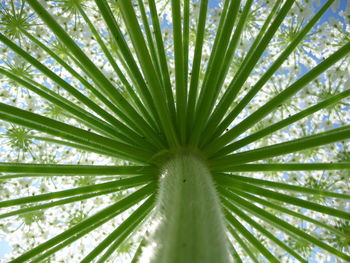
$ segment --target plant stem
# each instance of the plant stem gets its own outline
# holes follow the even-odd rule
[[[165,262],[170,263],[183,262],[181,263],[231,262],[226,238],[224,220],[220,203],[210,172],[204,162],[191,154],[187,153],[180,153],[165,163],[160,179],[159,193],[154,216],[154,231],[150,233],[150,239],[143,251],[141,258],[141,262],[149,262],[156,263]]]

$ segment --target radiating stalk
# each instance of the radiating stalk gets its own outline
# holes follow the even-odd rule
[[[6,207],[10,207],[12,206],[32,203],[61,198],[72,196],[78,196],[85,193],[92,193],[98,191],[103,191],[107,189],[117,189],[122,188],[135,187],[146,183],[153,182],[152,177],[145,175],[140,175],[142,176],[137,176],[129,178],[123,179],[118,179],[113,181],[105,182],[107,183],[95,184],[74,188],[53,192],[22,197],[15,199],[0,201],[0,208]]]
[[[342,127],[330,130],[326,132],[308,136],[282,143],[272,145],[239,153],[228,155],[222,158],[217,158],[219,159],[211,161],[211,166],[214,170],[215,167],[228,168],[236,165],[269,158],[272,157],[295,152],[328,144],[346,140],[350,139],[350,127],[348,124],[345,129]]]
[[[206,148],[220,148],[230,142],[236,138],[265,117],[280,105],[293,96],[304,87],[321,74],[347,55],[349,54],[350,50],[350,42],[349,42],[343,46],[308,72],[301,77],[291,85],[285,89],[262,106],[248,117],[242,121],[230,130],[220,137],[213,140]]]
[[[215,108],[209,120],[216,120],[217,125],[219,120],[221,121],[225,115],[236,96],[238,95],[240,90],[250,74],[256,65],[259,59],[263,54],[263,52],[281,24],[294,2],[294,0],[287,0],[282,7],[271,24],[269,28],[263,38],[259,43],[254,52],[249,58],[249,61],[245,63],[245,68],[241,70],[239,75],[235,75],[235,76],[229,85],[221,99],[219,104]]]
[[[186,118],[188,131],[186,132],[190,135],[190,130],[192,126],[197,99],[197,94],[198,96],[199,89],[198,85],[200,80],[200,75],[201,63],[203,47],[206,21],[208,5],[208,0],[202,0],[200,4],[200,10],[197,27],[196,35],[196,39],[194,52],[192,65],[190,82],[189,89],[187,107],[187,116]]]
[[[164,90],[163,90],[161,81],[157,73],[148,50],[147,45],[142,34],[142,32],[138,22],[136,14],[131,1],[119,1],[120,9],[128,32],[130,36],[130,39],[134,47],[138,60],[151,94],[153,103],[154,103],[157,113],[159,116],[160,122],[165,135],[167,138],[169,145],[174,146],[178,145],[177,136],[175,129],[170,117],[170,113],[166,104],[166,99]]]
[[[58,206],[62,206],[66,204],[72,203],[76,203],[80,201],[99,196],[109,194],[122,190],[118,188],[114,188],[116,189],[110,189],[102,191],[90,193],[79,195],[72,197],[61,199],[57,201],[52,201],[44,203],[37,205],[31,206],[16,210],[1,214],[0,219],[6,218],[9,217],[16,216],[40,210],[41,211]]]
[[[55,176],[63,174],[66,175],[80,175],[78,176],[87,175],[121,175],[125,176],[130,175],[132,176],[137,175],[148,175],[153,174],[157,171],[153,167],[149,166],[116,166],[112,165],[108,166],[98,165],[74,165],[38,164],[20,163],[0,162],[0,173],[27,173],[50,174],[55,174]]]
[[[112,102],[117,106],[117,110],[116,114],[123,119],[126,123],[131,123],[142,130],[147,137],[162,148],[163,146],[159,139],[159,137],[154,130],[133,107],[122,95],[118,90],[106,77],[80,48],[69,35],[57,22],[54,18],[37,0],[29,1],[30,5],[46,24],[79,61],[88,72],[90,77],[96,85],[103,89],[102,92],[111,99]]]
[[[271,171],[309,171],[314,170],[312,171],[323,170],[346,170],[350,169],[350,162],[341,162],[337,163],[285,163],[279,164],[281,163],[257,164],[246,164],[234,166],[230,168],[224,171],[231,172],[242,172]]]
[[[240,218],[244,220],[253,227],[264,235],[291,255],[297,259],[298,259],[298,261],[303,263],[307,263],[308,262],[304,259],[297,253],[287,245],[272,234],[261,225],[252,219],[242,211],[236,207],[231,203],[225,199],[222,199],[222,202],[227,208],[229,210],[240,217]]]
[[[102,39],[98,31],[88,16],[85,12],[80,3],[76,2],[76,7],[79,11],[99,45],[106,57],[112,67],[127,91],[140,112],[142,112],[144,117],[145,117],[151,126],[155,126],[153,118],[151,116],[151,110],[148,108],[147,110],[147,104],[142,102],[142,101],[137,95],[128,81],[127,77],[125,76],[121,69],[118,65],[115,58],[112,55]],[[132,81],[135,86],[139,85],[139,84],[134,77],[129,75]],[[124,68],[127,70],[127,67]]]
[[[175,107],[174,98],[172,90],[172,85],[170,81],[169,71],[167,61],[167,57],[165,52],[165,48],[161,33],[161,26],[158,18],[158,14],[156,5],[155,0],[149,0],[149,6],[150,14],[152,22],[154,36],[156,44],[158,56],[161,68],[161,77],[165,92],[169,110],[174,123],[175,123]]]
[[[120,135],[118,131],[107,123],[80,107],[56,93],[47,88],[43,85],[24,77],[21,78],[7,70],[3,68],[0,68],[0,74],[3,74],[27,89],[32,91],[50,102],[55,104],[67,113],[72,117],[77,119],[82,122],[87,126],[107,136],[111,136],[119,141],[123,142],[116,134]]]
[[[185,83],[185,74],[188,75],[184,71],[185,68],[184,63],[184,51],[181,21],[182,16],[181,11],[181,5],[179,0],[171,0],[171,6],[173,21],[173,28],[174,50],[175,74],[176,101],[177,123],[181,140],[183,143],[185,136],[185,125],[186,117],[185,119],[186,108],[187,86]]]
[[[268,249],[263,245],[261,241],[254,236],[250,231],[233,216],[230,212],[226,211],[225,212],[226,218],[232,226],[234,226],[236,230],[238,230],[245,239],[254,247],[260,252],[260,254],[264,256],[269,262],[274,263],[279,263],[278,259],[274,257]]]
[[[339,257],[344,259],[346,261],[350,261],[350,256],[333,247],[332,247],[325,243],[319,240],[319,239],[292,225],[261,208],[253,204],[238,196],[232,192],[226,190],[226,189],[219,187],[220,194],[221,194],[227,198],[236,205],[241,208],[245,209],[255,216],[259,217],[273,226],[281,230],[291,236],[297,236],[302,239],[309,243],[317,246]]]
[[[323,205],[310,201],[288,195],[273,191],[262,188],[251,184],[236,181],[232,184],[228,186],[231,188],[257,195],[276,200],[285,203],[297,206],[327,215],[348,220],[350,219],[350,213],[327,206]],[[217,176],[219,177],[215,177],[215,181],[222,185],[228,184],[228,182],[221,177]]]
[[[239,244],[241,248],[248,256],[252,261],[251,262],[255,263],[259,263],[258,259],[256,257],[256,250],[253,251],[248,244],[249,243],[244,242],[244,241],[239,235],[235,229],[229,224],[227,227],[228,230],[234,239]]]
[[[101,253],[106,250],[104,254],[100,258],[98,262],[105,262],[108,258],[131,233],[136,230],[137,226],[144,220],[147,215],[151,210],[154,204],[154,195],[152,195],[125,220],[111,233],[92,250],[80,263],[88,263],[92,261]]]
[[[98,152],[101,148],[105,151],[118,154],[122,152],[123,148],[128,151],[130,156],[134,156],[138,149],[134,149],[129,145],[118,142],[109,138],[105,137],[99,135],[58,121],[11,106],[0,102],[0,119],[40,131],[72,141],[79,144],[88,145],[91,149],[95,148]],[[149,160],[150,156],[149,152],[144,154],[145,160]],[[125,156],[123,153],[119,156]]]
[[[208,140],[217,137],[225,131],[225,130],[233,121],[247,105],[266,83],[270,78],[278,69],[287,58],[300,43],[326,11],[329,7],[332,4],[333,0],[329,0],[305,26],[298,34],[295,38],[274,62],[259,80],[244,97],[234,108],[223,120],[219,125],[215,124],[211,121],[208,122],[205,135],[207,136]],[[251,58],[255,50],[254,44],[258,45],[258,41],[254,41],[249,51]],[[243,64],[247,64],[250,58],[246,58],[240,67],[243,72],[245,66]],[[207,130],[211,127],[216,127],[216,132],[212,134]],[[276,1],[276,7],[279,5]],[[202,143],[204,145],[206,141]],[[237,77],[239,74],[237,72]]]
[[[90,229],[90,231],[99,226],[99,221],[103,223],[113,218],[118,214],[122,212],[139,202],[155,190],[155,183],[151,183],[146,186],[138,190],[119,201],[101,210],[65,231],[44,242],[28,251],[10,262],[17,263],[28,262],[28,260],[50,249],[54,249],[54,246],[60,246],[60,243],[66,240],[70,239],[74,239],[74,236],[77,235],[87,229],[94,224],[95,227]]]
[[[229,144],[220,150],[220,154],[226,153],[230,153],[251,143],[285,127],[301,119],[314,113],[340,101],[346,97],[350,96],[350,89],[348,89],[323,101],[305,109],[295,114],[290,116],[287,118],[277,122],[245,137],[230,144]]]
[[[211,175],[206,165],[198,158],[188,153],[182,153],[171,159],[164,165],[160,180],[159,193],[156,205],[156,211],[154,216],[150,239],[143,251],[140,262],[144,263],[147,262],[158,263],[162,262],[173,263],[194,263],[231,262],[228,248],[226,235],[224,229],[224,221],[217,193],[212,180]]]
[[[341,238],[343,237],[347,238],[347,234],[338,229],[331,225],[326,224],[320,221],[296,212],[286,208],[285,207],[280,205],[276,205],[276,204],[248,193],[235,189],[235,193],[239,195],[241,197],[243,197],[249,201],[271,208],[279,213],[282,213],[287,214],[304,221],[309,222],[315,225],[315,226],[323,228],[330,231]]]
[[[207,122],[214,106],[215,96],[215,89],[211,87],[213,87],[216,85],[219,74],[216,74],[216,70],[220,69],[223,61],[222,57],[225,56],[228,46],[232,32],[235,20],[236,15],[238,11],[239,6],[232,2],[231,3],[227,12],[227,18],[223,26],[222,33],[219,37],[217,44],[217,48],[215,48],[215,41],[214,44],[213,50],[208,63],[209,63],[204,77],[201,90],[198,99],[198,104],[196,105],[194,122],[193,129],[191,133],[191,142],[193,145],[197,145],[200,139],[200,135],[203,131],[204,126]]]
[[[308,187],[301,186],[279,182],[269,181],[270,180],[265,180],[249,177],[230,174],[220,173],[219,173],[215,175],[223,177],[232,183],[234,183],[234,181],[244,182],[245,183],[249,183],[258,186],[264,186],[268,188],[279,189],[287,191],[297,192],[303,194],[319,195],[324,196],[336,198],[350,199],[350,195],[336,192],[332,192]]]

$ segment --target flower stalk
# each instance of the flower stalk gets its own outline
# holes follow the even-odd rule
[[[170,263],[181,262],[183,263],[230,262],[230,257],[228,251],[227,238],[224,230],[225,226],[224,220],[218,196],[211,174],[204,161],[190,153],[185,152],[177,155],[165,163],[160,179],[159,190],[153,222],[154,231],[150,233],[150,238],[147,244],[143,250],[143,256],[141,256],[141,262],[150,262],[155,263],[166,262]]]

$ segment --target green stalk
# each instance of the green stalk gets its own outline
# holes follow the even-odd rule
[[[81,263],[88,263],[95,259],[100,253],[106,250],[98,262],[104,262],[133,231],[136,231],[136,228],[153,208],[155,198],[153,194],[137,209],[125,220],[111,233],[92,250],[85,258],[81,260]]]
[[[74,202],[76,202],[102,195],[106,195],[125,189],[117,188],[115,189],[110,189],[97,192],[89,193],[67,198],[61,199],[57,201],[52,201],[38,205],[28,207],[9,212],[2,214],[0,214],[0,219],[27,213],[34,211],[46,209]]]
[[[210,118],[210,120],[214,120],[216,124],[214,127],[220,122],[227,112],[230,106],[242,87],[243,85],[258,62],[259,59],[262,55],[268,44],[278,29],[283,20],[292,6],[295,0],[287,0],[282,7],[271,24],[269,28],[252,55],[248,57],[249,61],[245,64],[245,68],[241,70],[240,74],[235,76],[226,90],[219,103],[216,107],[213,113]]]
[[[192,126],[197,99],[200,73],[201,64],[202,52],[204,41],[205,28],[208,5],[208,0],[202,0],[200,3],[200,10],[197,28],[196,35],[196,40],[193,60],[192,65],[191,77],[190,82],[188,97],[187,108],[187,116],[186,118],[187,122],[188,134],[190,134],[190,130],[191,126]]]
[[[181,21],[182,18],[181,13],[180,0],[171,0],[171,6],[173,21],[174,56],[175,64],[175,77],[176,99],[177,125],[178,125],[181,142],[184,142],[185,136],[186,113],[186,109],[187,87],[185,80],[185,73],[187,76],[187,72],[183,72],[186,68],[184,64],[184,51],[182,30]]]
[[[107,121],[112,124],[118,120],[110,114],[97,104],[91,100],[86,96],[78,90],[76,89],[67,82],[60,77],[28,53],[5,36],[0,33],[0,41],[6,45],[20,56],[27,61],[36,68],[53,81],[59,86],[75,97],[79,101],[81,102],[103,118]],[[101,94],[102,98],[104,96]]]
[[[151,235],[150,242],[143,251],[145,252],[141,257],[141,262],[145,261],[148,254],[152,255],[148,262],[157,263],[175,263],[179,262],[184,263],[194,263],[231,262],[227,242],[226,234],[224,228],[224,221],[218,197],[209,171],[206,165],[201,160],[189,153],[181,153],[165,163],[160,180],[159,193],[156,205],[156,211],[153,219],[156,226],[155,230]],[[158,244],[154,248],[152,244]]]
[[[50,249],[45,251],[46,252],[37,257],[32,260],[31,263],[35,263],[42,262],[42,260],[52,255],[61,249],[67,246],[85,235],[97,228],[101,226],[121,213],[123,211],[117,211],[112,213],[106,217],[88,226],[81,231],[77,234],[73,235],[62,242],[56,246]]]
[[[32,258],[52,248],[62,242],[70,238],[74,238],[74,235],[82,232],[91,225],[96,223],[95,227],[99,226],[98,221],[107,222],[103,219],[111,219],[119,213],[129,208],[140,201],[146,196],[153,192],[155,188],[155,184],[151,183],[129,195],[123,199],[103,209],[72,227],[43,243],[28,251],[17,258],[11,261],[11,263],[20,263]],[[93,228],[89,231],[91,231],[95,228]],[[110,216],[113,215],[113,217]]]
[[[77,196],[85,193],[89,193],[98,191],[102,191],[108,189],[114,189],[120,187],[124,188],[125,187],[134,187],[151,182],[155,181],[153,176],[142,175],[129,178],[116,180],[105,183],[96,184],[74,188],[69,189],[60,191],[47,193],[36,195],[24,197],[16,199],[8,200],[0,202],[0,208],[18,205],[55,199],[59,198],[63,198],[71,196]]]
[[[0,162],[0,172],[23,173],[55,174],[78,175],[145,175],[155,173],[155,168],[148,166],[113,166],[91,165],[76,165],[42,164],[18,163],[4,163]]]
[[[131,41],[133,45],[140,64],[140,66],[144,74],[147,85],[150,91],[152,96],[152,100],[156,108],[156,112],[159,116],[160,123],[163,130],[170,146],[178,146],[178,140],[174,125],[171,120],[170,113],[166,104],[166,98],[164,90],[160,79],[158,75],[154,66],[145,41],[142,34],[131,0],[119,1],[121,12],[123,16]]]
[[[117,136],[121,135],[125,139],[130,142],[130,139],[127,139],[117,131],[115,127],[112,127],[107,123],[93,115],[87,111],[54,92],[42,85],[33,81],[28,80],[30,79],[21,78],[7,70],[0,67],[0,74],[3,74],[15,81],[21,85],[37,94],[43,98],[56,105],[68,113],[73,117],[78,120],[82,121],[85,125],[99,132],[117,139],[121,141],[123,140]]]
[[[137,97],[136,93],[134,92],[132,87],[126,87],[128,95],[132,98],[133,102],[130,102],[133,108],[136,105],[137,108],[135,108],[140,116],[143,116],[150,126],[156,127],[152,118],[143,106],[141,101]],[[126,122],[125,124],[117,119],[116,118],[114,126],[118,128],[127,136],[132,137],[135,135],[139,138],[141,134],[144,138],[144,132],[137,124],[130,122]],[[92,93],[95,95],[110,109],[117,115],[120,120],[124,120],[128,118],[123,112],[119,110],[117,106],[108,99],[109,97],[105,96],[101,93],[96,90]],[[77,66],[81,68],[84,73],[89,76],[88,71],[81,65],[80,61],[71,54],[66,54]],[[129,102],[130,99],[124,98]]]
[[[131,261],[129,262],[132,263],[138,263],[140,259],[141,254],[143,249],[146,244],[145,234],[144,234],[135,252]]]
[[[265,34],[268,29],[268,27],[271,23],[272,20],[276,15],[278,9],[283,2],[282,0],[277,0],[279,1],[275,1],[274,5],[269,15],[266,19],[258,34],[255,38],[254,41],[251,46],[250,46],[248,51],[245,56],[244,60],[240,66],[236,74],[238,75],[241,74],[242,70],[245,66],[246,63],[249,62],[250,58],[254,53],[256,48],[260,43]],[[330,0],[333,1],[335,0]]]
[[[350,162],[342,162],[340,163],[284,163],[278,164],[280,163],[258,164],[245,164],[241,165],[233,166],[227,169],[218,170],[219,173],[224,171],[229,172],[240,172],[245,171],[243,172],[266,171],[301,171],[334,170],[346,170],[350,169]],[[217,168],[220,169],[220,167]]]
[[[325,132],[321,133],[315,135],[307,136],[297,139],[260,148],[243,152],[238,153],[225,156],[221,158],[214,158],[211,163],[211,167],[215,169],[215,168],[220,167],[220,169],[229,168],[235,165],[246,163],[254,161],[266,159],[271,157],[278,156],[303,150],[340,141],[346,140],[350,138],[350,128],[346,126],[346,130],[342,127]]]
[[[229,248],[235,263],[243,263],[237,251],[233,245],[232,242],[229,242]]]
[[[135,104],[140,112],[142,112],[144,116],[148,121],[151,126],[155,126],[154,121],[151,116],[151,110],[146,109],[146,104],[144,105],[141,100],[137,95],[120,68],[117,64],[115,59],[106,46],[100,35],[98,31],[93,24],[79,2],[76,2],[76,8],[78,9],[84,20],[87,24],[89,28],[102,50],[109,62],[121,81]],[[140,85],[132,76],[131,79],[135,85]],[[129,69],[125,68],[127,70]]]
[[[140,94],[145,96],[155,118],[159,117],[159,121],[168,138],[168,142],[173,145],[177,145],[173,124],[171,121],[165,99],[165,95],[160,81],[153,64],[140,28],[132,4],[128,1],[119,1],[120,8],[132,42],[134,46],[141,68],[145,76],[145,80],[144,80],[131,52],[130,51],[122,33],[107,2],[100,0],[99,1],[95,1],[106,23],[110,29],[113,37],[122,53],[122,54],[131,70],[140,84]],[[159,141],[158,135],[149,133],[154,139]],[[147,129],[151,132],[152,127],[147,126]]]
[[[222,177],[234,184],[236,180],[237,181],[239,182],[250,183],[259,186],[265,186],[269,188],[278,189],[306,194],[318,195],[336,198],[349,199],[350,199],[350,195],[348,194],[338,193],[321,190],[312,188],[299,186],[280,182],[276,182],[248,177],[236,175],[225,174],[221,173],[222,174],[217,174],[217,176]]]
[[[307,209],[317,212],[346,220],[350,220],[350,213],[313,202],[308,201],[303,199],[294,197],[290,195],[283,194],[278,192],[265,189],[251,184],[235,181],[230,183],[227,178],[219,177],[215,177],[215,181],[222,185],[228,186],[233,189],[237,189],[246,192],[272,199]]]
[[[158,57],[160,62],[161,70],[162,83],[163,83],[166,95],[169,111],[171,115],[173,121],[175,121],[175,106],[173,93],[172,89],[172,85],[170,81],[169,71],[167,61],[167,56],[166,56],[164,44],[161,33],[161,28],[160,23],[158,17],[157,6],[156,8],[155,0],[149,0],[149,6],[152,22],[156,44]]]
[[[149,6],[152,22],[156,44],[158,57],[160,62],[162,83],[163,83],[167,101],[170,114],[174,123],[175,123],[176,114],[175,109],[174,97],[172,89],[172,85],[170,81],[169,68],[168,70],[167,58],[165,50],[164,44],[161,33],[161,28],[160,23],[158,17],[157,6],[156,8],[155,0],[149,0]]]
[[[188,86],[188,64],[189,48],[190,20],[190,0],[186,0],[184,1],[183,14],[183,38],[182,36],[183,41],[183,45],[184,63],[184,74],[185,84],[186,90]]]
[[[45,23],[55,34],[81,63],[87,71],[92,80],[102,89],[103,93],[111,99],[118,107],[117,115],[123,118],[126,123],[130,122],[139,127],[143,130],[144,134],[162,149],[163,146],[154,130],[133,107],[120,93],[91,60],[87,56],[74,41],[69,35],[57,22],[47,10],[36,0],[33,0],[28,3],[36,12]]]
[[[241,247],[251,259],[253,263],[260,263],[256,257],[256,256],[253,252],[253,251],[239,235],[236,230],[230,225],[232,224],[228,224],[227,227],[228,230],[232,236],[238,243]]]
[[[305,26],[298,34],[295,38],[281,54],[269,68],[259,80],[244,97],[235,107],[223,120],[220,124],[218,123],[209,122],[207,126],[206,133],[208,140],[216,137],[222,134],[225,130],[239,114],[247,105],[251,100],[261,89],[287,58],[295,49],[301,42],[309,32],[330,6],[334,0],[329,0]],[[248,63],[249,59],[247,57],[244,62]],[[244,69],[243,64],[241,67],[243,72]],[[255,55],[251,54],[251,57],[255,57]],[[253,47],[251,47],[249,53],[250,53]],[[214,128],[217,129],[214,134]],[[209,128],[213,132],[209,132]],[[259,43],[254,41],[253,46],[255,43]],[[276,1],[276,6],[278,4]],[[204,143],[208,141],[202,142]]]
[[[158,76],[160,77],[160,78],[162,82],[163,80],[161,76],[161,72],[159,58],[158,58],[155,46],[154,39],[153,39],[150,26],[148,22],[148,17],[146,11],[145,6],[142,0],[138,0],[138,4],[141,15],[142,20],[143,28],[145,32],[147,41],[148,47],[152,61]],[[164,82],[161,83],[164,85]]]
[[[232,36],[226,52],[224,56],[223,62],[219,71],[218,72],[217,82],[215,96],[214,96],[216,99],[221,89],[228,72],[229,69],[231,65],[232,59],[235,53],[238,44],[241,39],[242,34],[244,30],[245,25],[249,15],[249,12],[251,8],[253,2],[254,1],[250,0],[246,2],[246,3],[243,10],[237,25]],[[238,7],[235,16],[236,18],[238,11]],[[275,11],[273,10],[272,10],[271,14]]]
[[[296,81],[291,85],[258,109],[248,117],[242,121],[233,128],[220,137],[212,141],[206,148],[211,150],[221,148],[244,132],[255,124],[261,120],[274,110],[280,105],[299,91],[317,77],[344,57],[349,54],[350,50],[350,41],[327,58]]]
[[[293,250],[280,240],[277,238],[262,226],[258,223],[252,219],[241,210],[236,207],[231,203],[225,199],[222,199],[222,203],[227,207],[227,209],[234,213],[244,220],[253,227],[263,234],[268,238],[287,252],[295,258],[299,260],[299,262],[306,263],[308,262],[304,259]]]
[[[111,110],[119,119],[123,120],[127,119],[127,117],[123,112],[119,110],[117,106],[108,99],[110,98],[104,95],[96,89],[94,87],[91,92]],[[114,125],[116,127],[117,127],[122,131],[127,129],[130,130],[125,133],[131,136],[133,136],[129,134],[134,133],[141,134],[143,135],[144,133],[137,124],[129,122],[124,124],[124,123],[115,118]],[[75,65],[82,69],[86,76],[90,76],[88,72],[83,66],[80,62],[81,61],[72,55],[73,54],[68,53],[67,56],[73,61]],[[147,112],[144,112],[146,119]],[[128,94],[132,97],[134,95],[130,94]]]
[[[123,133],[122,137],[128,137],[128,141],[132,140],[135,144],[135,138],[141,139],[142,142],[144,139],[134,131],[128,127],[109,113],[78,90],[76,89],[52,71],[10,40],[8,39],[0,33],[0,41],[1,41],[39,70],[53,81],[72,95],[79,101],[83,103],[113,126],[119,132],[115,133],[116,137],[119,133]],[[69,72],[74,76],[100,100],[120,117],[126,116],[102,94],[97,90],[87,81],[82,78],[77,78],[78,72]],[[43,91],[43,89],[52,96],[44,96],[51,101],[53,97],[61,97],[43,86],[33,81],[26,79],[21,81],[21,79],[4,71],[2,73],[13,79],[18,82],[37,93],[38,89],[35,89],[35,86],[39,86]],[[61,103],[56,99],[54,103],[62,108],[62,102]],[[54,57],[58,62],[63,61],[58,56]],[[83,119],[86,123],[88,116],[84,116]],[[74,105],[75,113],[79,107],[75,106]],[[138,126],[133,125],[133,127],[136,131]],[[69,65],[64,66],[68,71]],[[68,106],[63,106],[66,111]],[[102,127],[106,125],[98,124]],[[44,94],[39,91],[41,96]],[[85,114],[80,113],[80,116]],[[28,84],[29,81],[32,85]],[[81,63],[75,63],[79,65]],[[133,123],[129,123],[130,126]]]
[[[326,224],[321,221],[312,218],[288,209],[283,206],[277,205],[264,199],[258,197],[254,195],[235,189],[235,193],[244,198],[251,201],[262,205],[266,207],[269,207],[280,213],[282,213],[287,214],[313,224],[317,226],[321,227],[330,231],[334,234],[345,238],[348,236],[345,232],[342,232],[334,227]]]
[[[67,63],[57,54],[51,49],[50,48],[49,43],[44,43],[40,40],[34,37],[32,34],[25,30],[22,30],[23,34],[26,36],[34,43],[46,52],[50,57],[54,59],[73,76],[82,84],[93,93],[99,96],[96,97],[102,97],[103,95],[92,85],[83,77]],[[83,70],[85,69],[84,68],[81,64],[77,65]],[[71,55],[68,52],[67,56]]]
[[[236,29],[234,35],[231,40],[228,51],[225,55],[225,63],[223,63],[223,68],[221,72],[218,84],[218,88],[222,88],[232,61],[232,57],[235,53],[236,48],[239,41],[244,28],[246,18],[242,16]],[[276,12],[282,1],[283,0],[277,0],[274,6],[255,39],[253,43],[238,70],[235,74],[238,77],[245,63],[250,59],[248,59],[251,54],[255,49],[256,45],[258,45],[273,17],[275,16]],[[203,140],[201,145],[205,145],[212,137],[215,130],[214,128],[218,129],[218,124],[212,126],[212,122],[215,121],[210,118],[207,124],[205,129],[206,133],[203,136]],[[224,122],[225,122],[227,117],[225,117]]]
[[[77,234],[70,237],[56,246],[48,250],[44,253],[32,260],[31,263],[37,263],[48,257],[77,240],[85,235],[90,232],[112,219],[118,215],[122,212],[117,210],[102,219],[92,223],[92,224],[86,227],[81,231]],[[142,200],[139,201],[142,202]]]
[[[304,231],[299,229],[288,223],[259,207],[251,203],[240,197],[232,192],[220,187],[219,192],[237,206],[248,211],[252,214],[260,218],[269,223],[273,226],[280,229],[285,232],[292,236],[297,236],[312,244],[313,244],[347,261],[350,261],[350,256],[333,247],[332,247],[316,238],[308,234]]]
[[[150,160],[150,153],[135,147],[131,147],[130,145],[124,144],[103,136],[81,129],[75,127],[49,118],[20,109],[6,104],[0,103],[0,119],[4,120],[24,126],[72,141],[90,146],[93,148],[97,148],[97,152],[101,149],[117,153],[124,157],[130,158],[130,160],[139,161],[143,162],[138,158],[134,160],[134,157],[143,155],[144,160],[142,161]]]
[[[234,24],[238,11],[239,7],[239,3],[231,2],[231,3],[227,12],[227,17],[223,26],[222,32],[219,36],[216,48],[214,42],[214,47],[210,59],[204,78],[201,91],[199,95],[198,102],[197,106],[195,110],[195,120],[192,131],[190,140],[193,145],[197,145],[201,138],[200,136],[203,131],[204,126],[207,122],[210,114],[214,105],[215,99],[215,86],[219,77],[217,70],[220,69],[222,64],[224,60],[222,58],[226,54],[233,28]],[[248,5],[252,2],[249,0]]]
[[[128,73],[131,78],[137,81],[138,85],[135,86],[138,88],[138,93],[148,105],[149,109],[151,110],[154,117],[158,115],[155,108],[154,101],[152,100],[152,96],[142,75],[139,67],[134,58],[134,54],[130,50],[122,32],[107,2],[103,0],[94,0],[105,22],[111,33],[113,40],[111,43],[112,48],[115,50]]]
[[[224,7],[223,7],[213,45],[209,59],[207,68],[205,71],[204,77],[202,81],[202,86],[196,99],[197,104],[199,104],[204,97],[202,93],[205,92],[207,85],[203,85],[208,81],[209,74],[212,70],[215,58],[219,48],[223,50],[224,45],[220,45],[223,40],[223,32],[225,29],[224,35],[227,39],[231,34],[231,28],[228,23],[230,21],[233,27],[234,22],[231,18],[227,23],[228,17],[232,18],[232,12],[235,8],[239,9],[240,2],[233,3],[229,0],[225,0]],[[200,43],[196,43],[196,49],[198,44],[198,50],[200,56],[201,54],[204,43],[204,37],[205,31],[206,19],[208,8],[208,1],[201,1],[200,14],[198,25],[197,33],[198,41]],[[197,75],[194,75],[195,79],[195,83],[191,83],[191,86],[195,84],[198,86],[199,70],[200,65],[198,65],[198,70],[197,68],[193,68],[193,71],[197,70]],[[193,115],[191,120],[195,119],[196,110],[199,105],[195,106],[197,107],[193,109]],[[198,57],[198,63],[200,64],[201,57]],[[192,87],[197,91],[199,87]],[[194,67],[197,65],[192,65]]]
[[[95,147],[88,146],[80,143],[74,143],[69,141],[57,139],[49,138],[51,137],[37,136],[29,136],[29,138],[40,141],[48,142],[53,144],[57,144],[67,146],[71,148],[74,148],[85,151],[86,152],[91,152],[98,153],[98,154],[106,156],[119,158],[119,155],[109,150],[105,149],[98,149]]]
[[[32,259],[31,263],[37,263],[41,262],[48,257],[49,257],[58,251],[62,249],[87,234],[94,230],[115,217],[123,211],[117,211],[113,213],[96,222],[94,222],[88,226],[83,229],[82,231],[78,232],[78,234],[72,235],[68,238],[62,242],[55,246],[47,250],[43,253],[33,259]]]
[[[220,150],[220,154],[224,154],[232,152],[264,137],[293,123],[320,110],[324,109],[329,106],[336,103],[349,96],[350,96],[350,88],[344,91],[327,99],[293,115],[287,118],[275,123],[252,134],[239,140],[232,143],[226,146]]]
[[[236,27],[227,48],[226,53],[222,55],[225,59],[222,59],[221,65],[218,65],[219,69],[214,71],[215,81],[215,90],[213,98],[213,101],[215,101],[220,92],[230,66],[231,66],[231,62],[236,50],[236,48],[240,40],[247,20],[254,0],[248,0],[245,4]],[[232,20],[236,19],[238,11],[238,7],[234,14],[234,18],[229,17]],[[239,3],[236,4],[239,5]]]
[[[226,210],[225,213],[227,221],[240,232],[242,236],[244,236],[246,240],[250,242],[269,262],[274,263],[279,263],[279,262],[263,244],[238,221],[233,215]]]

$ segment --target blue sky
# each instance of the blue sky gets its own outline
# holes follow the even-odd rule
[[[350,0],[340,0],[340,8],[335,14],[330,8],[321,19],[319,23],[322,23],[328,21],[331,17],[340,18],[338,14],[341,10],[345,10],[347,4],[350,4]],[[1,241],[1,239],[4,237],[0,236],[0,260],[5,254],[10,252],[12,250],[6,241]],[[218,0],[209,0],[209,4],[210,8],[216,7],[220,1]],[[327,1],[325,0],[320,0],[321,4],[325,3]],[[312,262],[317,262],[315,261],[309,261]]]

